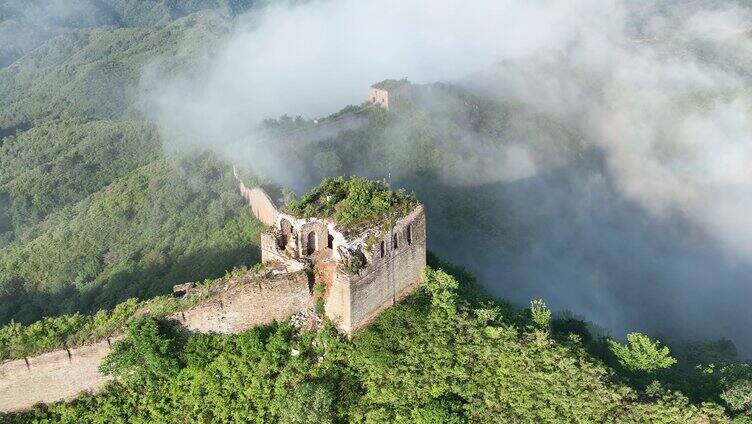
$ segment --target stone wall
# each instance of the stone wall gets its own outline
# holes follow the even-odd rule
[[[389,90],[371,87],[369,88],[368,99],[371,103],[378,105],[386,109],[389,109],[402,100],[411,98],[410,93],[411,88],[409,84],[406,84],[401,86],[393,88]]]
[[[234,334],[259,325],[281,320],[312,305],[308,277],[304,270],[292,273],[282,274],[257,282],[252,282],[231,287],[182,313],[175,314],[171,318],[177,321],[189,331],[202,333],[213,332],[225,334]]]
[[[271,226],[276,224],[278,213],[279,213],[274,203],[265,191],[259,187],[248,188],[240,181],[239,186],[242,197],[245,199],[255,217],[264,224]]]
[[[270,231],[268,231],[261,234],[260,239],[261,257],[262,263],[266,263],[272,261],[283,263],[289,262],[289,260],[279,249],[277,245],[277,240],[275,234]]]
[[[94,344],[71,349],[54,351],[31,358],[23,359],[6,362],[0,366],[0,411],[6,412],[29,408],[37,403],[44,402],[48,403],[60,400],[71,400],[83,391],[94,392],[112,379],[97,372],[99,365],[110,350],[110,343],[105,340]]]
[[[300,256],[307,256],[309,251],[309,247],[311,251],[316,251],[327,247],[329,233],[327,225],[325,223],[317,221],[310,221],[302,225],[299,231],[300,253],[299,251]],[[315,245],[309,246],[309,234],[314,233],[313,240]]]
[[[178,322],[189,331],[200,332],[213,332],[225,334],[237,333],[255,326],[285,319],[288,316],[311,306],[311,299],[307,274],[302,271],[271,276],[261,281],[227,283],[225,290],[187,310],[168,317]],[[106,340],[88,346],[54,351],[28,359],[28,367],[25,359],[4,362],[0,367],[0,411],[5,412],[27,409],[37,403],[49,403],[62,400],[72,400],[82,391],[95,392],[111,379],[98,373],[99,365],[110,350],[110,343]]]
[[[424,209],[420,206],[403,220],[398,221],[394,228],[394,232],[398,240],[398,247],[395,251],[390,240],[385,240],[386,253],[384,258],[379,258],[380,245],[375,246],[374,262],[369,268],[366,274],[350,278],[351,302],[351,326],[353,331],[367,324],[380,312],[408,294],[420,283],[422,271],[426,265],[426,223]],[[406,238],[406,227],[410,224],[412,242],[408,244]]]
[[[333,319],[341,330],[349,334],[367,324],[383,310],[408,294],[419,285],[423,269],[426,265],[426,220],[423,206],[419,206],[406,217],[397,221],[392,232],[397,236],[398,248],[394,249],[388,234],[384,238],[385,256],[381,259],[379,242],[374,246],[373,261],[357,275],[338,272],[335,276],[331,295],[327,302],[327,314],[331,317],[340,317],[339,322]],[[349,304],[344,304],[340,292],[349,289]],[[408,244],[407,229],[409,225],[412,241]]]
[[[327,288],[325,306],[326,313],[329,318],[336,326],[340,330],[349,334],[352,328],[351,318],[351,308],[350,285],[349,275],[337,271],[332,278],[332,284]]]

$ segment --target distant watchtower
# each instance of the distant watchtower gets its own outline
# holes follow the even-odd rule
[[[368,101],[372,103],[388,109],[396,104],[401,99],[409,98],[410,82],[405,78],[399,80],[387,79],[372,85],[369,90]]]

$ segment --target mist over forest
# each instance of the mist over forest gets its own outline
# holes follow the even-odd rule
[[[750,155],[748,77],[750,46],[744,19],[751,11],[740,2],[649,2],[638,6],[620,1],[531,4],[483,2],[427,8],[419,2],[387,7],[336,1],[274,4],[242,14],[242,7],[222,6],[235,23],[214,18],[212,51],[189,56],[193,67],[177,73],[162,54],[145,61],[132,77],[105,88],[105,92],[126,94],[126,114],[156,119],[168,152],[186,144],[211,147],[236,163],[301,193],[323,177],[346,173],[384,178],[391,173],[394,184],[410,187],[429,205],[431,249],[469,266],[492,292],[523,303],[532,298],[546,298],[556,310],[569,310],[619,335],[631,328],[692,338],[731,338],[747,351],[751,348],[743,330],[752,322],[745,308],[751,252],[748,243],[749,172],[744,164]],[[353,144],[371,130],[357,119],[296,135],[303,146],[270,147],[259,121],[285,114],[313,120],[363,100],[366,86],[383,78],[404,76],[417,83],[449,82],[455,90],[423,90],[421,120],[391,122],[368,143]],[[65,30],[108,25],[156,26],[207,6],[200,2],[139,14],[125,5],[80,1],[6,5],[3,26],[21,25],[35,36],[6,38],[20,43],[16,50],[5,53],[6,62]],[[405,23],[416,10],[431,9],[422,21]],[[6,132],[27,123],[6,118]],[[115,115],[100,108],[94,115]],[[193,43],[186,37],[177,46]]]
[[[429,205],[431,249],[470,267],[493,293],[524,303],[533,298],[546,298],[555,309],[572,311],[619,335],[631,328],[683,338],[730,338],[749,353],[748,329],[752,316],[744,305],[750,293],[749,275],[752,247],[744,234],[750,233],[750,121],[748,5],[734,2],[646,2],[596,1],[525,3],[512,2],[429,5],[416,2],[385,7],[346,1],[277,4],[235,27],[204,72],[183,79],[150,74],[145,84],[161,86],[146,98],[166,137],[211,146],[236,162],[281,184],[304,192],[322,177],[348,173],[393,178],[393,184],[410,187]],[[362,102],[367,85],[386,77],[405,77],[416,83],[448,82],[453,89],[427,86],[412,119],[387,120],[386,129],[349,129],[335,136],[310,133],[300,141],[274,146],[256,125],[261,119],[286,114],[311,119],[337,111],[344,104]],[[418,22],[405,23],[418,9],[432,11]]]
[[[558,325],[577,327],[571,334],[552,325],[551,338],[568,349],[572,333],[577,354],[603,367],[586,375],[636,390],[611,417],[638,416],[630,402],[651,397],[651,378],[688,396],[680,408],[716,401],[723,414],[752,418],[750,355],[752,343],[752,145],[752,4],[733,0],[428,1],[272,0],[0,0],[0,357],[17,359],[68,344],[63,337],[42,339],[37,324],[55,334],[73,334],[73,323],[134,298],[142,300],[170,293],[173,284],[213,279],[259,262],[259,236],[265,229],[251,214],[238,193],[232,169],[238,167],[246,181],[302,195],[326,177],[364,175],[413,192],[427,207],[428,246],[433,264],[453,271],[451,284],[432,274],[434,284],[459,285],[459,297],[473,278],[449,263],[466,268],[497,301],[509,328],[522,328],[520,337],[538,337],[529,301],[543,298]],[[355,343],[351,368],[370,376],[369,356],[398,360],[376,345],[414,336],[416,345],[435,336],[433,329],[410,330],[436,291],[392,311]],[[634,331],[644,333],[670,347],[680,365],[640,375],[602,352]],[[373,411],[373,423],[406,416],[402,406],[380,416],[391,395],[376,396],[364,382],[357,397],[332,416],[363,419]],[[386,110],[367,102],[368,86],[386,78],[410,79],[411,97]],[[409,401],[448,416],[481,417],[452,403],[462,393]],[[324,395],[339,399],[351,388],[341,375],[316,378],[299,398],[318,398],[323,380],[337,382]],[[298,343],[282,326],[255,332],[249,345]],[[483,299],[468,297],[456,306],[481,329]],[[206,340],[216,358],[246,339]],[[175,399],[145,383],[126,393]],[[208,358],[181,365],[196,378]],[[104,397],[124,404],[122,392],[112,391]],[[185,358],[198,352],[181,345]],[[549,358],[532,349],[523,355]]]

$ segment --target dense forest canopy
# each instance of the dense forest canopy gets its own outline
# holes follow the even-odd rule
[[[219,10],[217,2],[52,2],[7,2],[0,3],[0,25],[43,26],[36,43],[5,57],[0,74],[0,222],[0,321],[29,323],[45,316],[110,308],[129,297],[146,298],[167,292],[173,284],[219,276],[232,267],[257,262],[256,236],[262,227],[245,211],[228,164],[209,152],[171,154],[164,149],[157,127],[138,108],[139,79],[148,63],[163,69],[189,69],[226,28],[228,10],[242,11],[252,3],[228,2]],[[13,38],[19,34],[0,32],[0,36]],[[70,16],[56,15],[55,10],[70,12]],[[184,17],[203,8],[207,11]]]

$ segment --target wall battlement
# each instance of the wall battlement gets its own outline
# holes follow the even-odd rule
[[[110,351],[111,340],[104,340],[93,344],[67,350],[64,349],[46,353],[35,357],[5,362],[0,367],[0,411],[8,412],[26,409],[40,402],[49,403],[62,400],[70,400],[83,391],[93,392],[110,381],[110,377],[98,373],[99,364]]]

